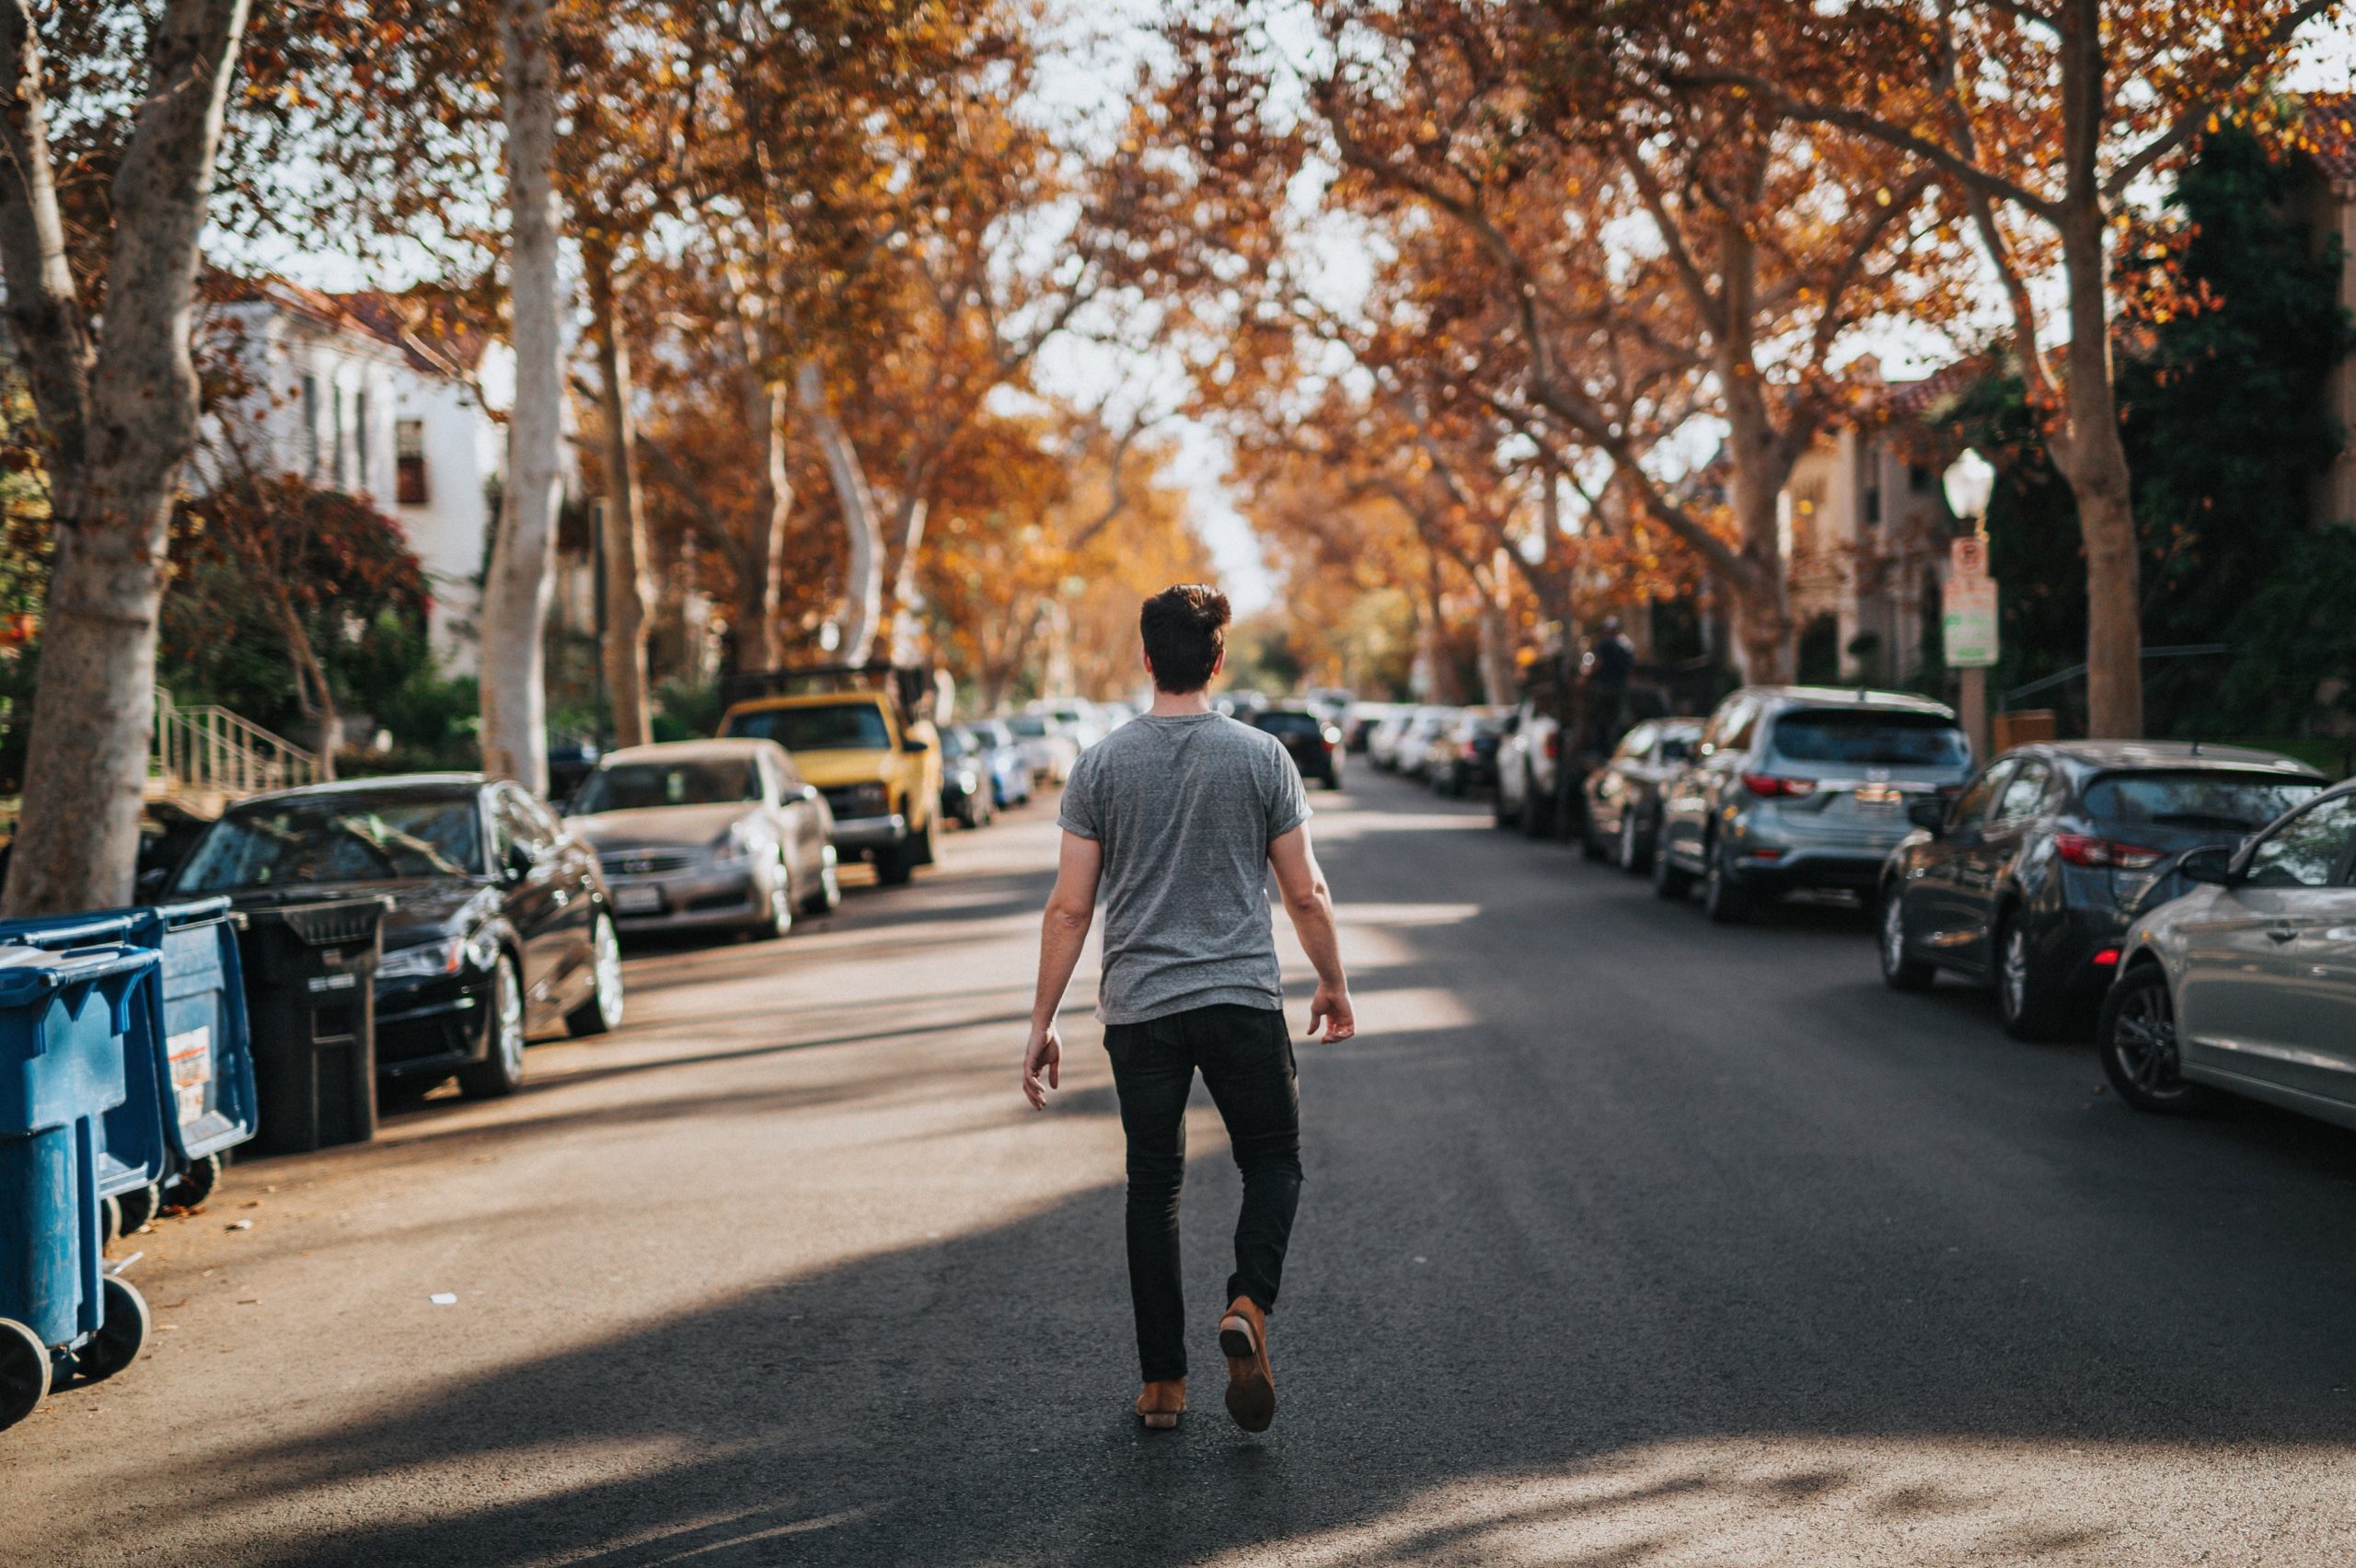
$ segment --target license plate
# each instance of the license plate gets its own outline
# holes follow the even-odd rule
[[[660,912],[664,905],[664,896],[660,888],[650,886],[625,886],[614,890],[614,897],[617,909],[623,914],[653,913]]]
[[[168,1036],[167,1045],[178,1119],[183,1127],[206,1114],[207,1091],[214,1077],[210,1025],[202,1026]]]

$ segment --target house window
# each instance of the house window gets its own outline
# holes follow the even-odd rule
[[[320,472],[319,388],[317,376],[306,373],[301,379],[301,410],[305,477],[315,481]]]
[[[415,419],[398,420],[395,424],[396,459],[396,501],[402,504],[420,505],[427,503],[428,494],[422,421]]]

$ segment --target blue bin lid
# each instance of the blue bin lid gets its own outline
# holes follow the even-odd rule
[[[153,950],[110,944],[61,951],[43,947],[0,946],[0,1008],[24,1007],[69,986],[133,973],[156,965],[160,955]]]

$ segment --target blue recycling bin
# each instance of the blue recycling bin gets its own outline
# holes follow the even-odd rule
[[[56,949],[111,941],[155,950],[162,955],[127,1079],[125,1102],[105,1115],[98,1178],[101,1196],[120,1201],[124,1229],[136,1229],[153,1213],[160,1186],[173,1189],[180,1202],[199,1203],[212,1192],[225,1151],[255,1136],[258,1101],[238,951],[228,899],[218,897],[179,904],[0,922],[0,941]]]
[[[133,1360],[146,1335],[147,1309],[133,1287],[104,1272],[98,1181],[103,1117],[128,1098],[127,1048],[147,1012],[142,999],[161,959],[153,951],[111,943],[80,948],[0,947],[0,1427],[20,1420],[43,1400],[60,1375],[106,1378]]]

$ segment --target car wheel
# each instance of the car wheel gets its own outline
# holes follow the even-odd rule
[[[937,817],[929,815],[921,834],[912,836],[908,846],[913,865],[927,866],[936,863],[935,839]]]
[[[1500,784],[1493,796],[1493,824],[1501,830],[1519,825],[1523,809],[1519,805],[1509,802]]]
[[[887,886],[899,886],[910,883],[917,862],[908,843],[877,849],[873,862],[879,882]]]
[[[2180,1076],[2180,1058],[2172,1001],[2163,972],[2154,964],[2143,964],[2118,979],[2106,998],[2097,1032],[2098,1054],[2107,1078],[2119,1096],[2136,1110],[2163,1114],[2186,1114],[2200,1110],[2211,1097],[2204,1087],[2188,1082]]]
[[[1548,839],[1554,836],[1554,801],[1550,794],[1542,794],[1537,788],[1534,778],[1526,774],[1524,801],[1521,815],[1521,824],[1526,836],[1532,838]]]
[[[753,936],[762,940],[778,940],[789,935],[792,928],[796,908],[789,871],[781,857],[767,898],[767,913],[753,928]]]
[[[1902,903],[1897,888],[1886,889],[1879,901],[1877,923],[1877,943],[1882,975],[1886,985],[1893,989],[1907,992],[1926,992],[1935,981],[1935,966],[1914,958],[1909,953]]]
[[[1593,808],[1591,804],[1583,811],[1579,835],[1582,858],[1588,861],[1600,863],[1611,858],[1611,848],[1595,832]]]
[[[514,1093],[524,1082],[524,1012],[521,983],[512,958],[502,953],[497,961],[493,971],[484,1060],[463,1066],[457,1074],[462,1093],[472,1099],[498,1098]]]
[[[825,864],[816,889],[803,905],[802,913],[823,917],[839,906],[841,896],[837,864],[829,859]]]
[[[1708,857],[1703,882],[1703,904],[1705,916],[1715,924],[1735,924],[1744,919],[1750,911],[1750,900],[1730,861],[1730,853],[1724,840],[1714,845]]]
[[[1652,868],[1652,884],[1657,896],[1669,901],[1682,901],[1688,896],[1693,879],[1692,874],[1675,864],[1665,843],[1656,846]]]
[[[2026,921],[2015,911],[2004,918],[1997,930],[1994,988],[2000,1019],[2007,1033],[2025,1042],[2050,1042],[2067,1032],[2068,1020],[2035,955]]]
[[[609,917],[601,914],[596,917],[592,935],[593,987],[590,997],[566,1016],[567,1032],[575,1037],[586,1037],[605,1033],[621,1025],[625,1009],[625,987],[618,938]],[[791,925],[791,907],[789,903],[786,913],[787,926]]]

